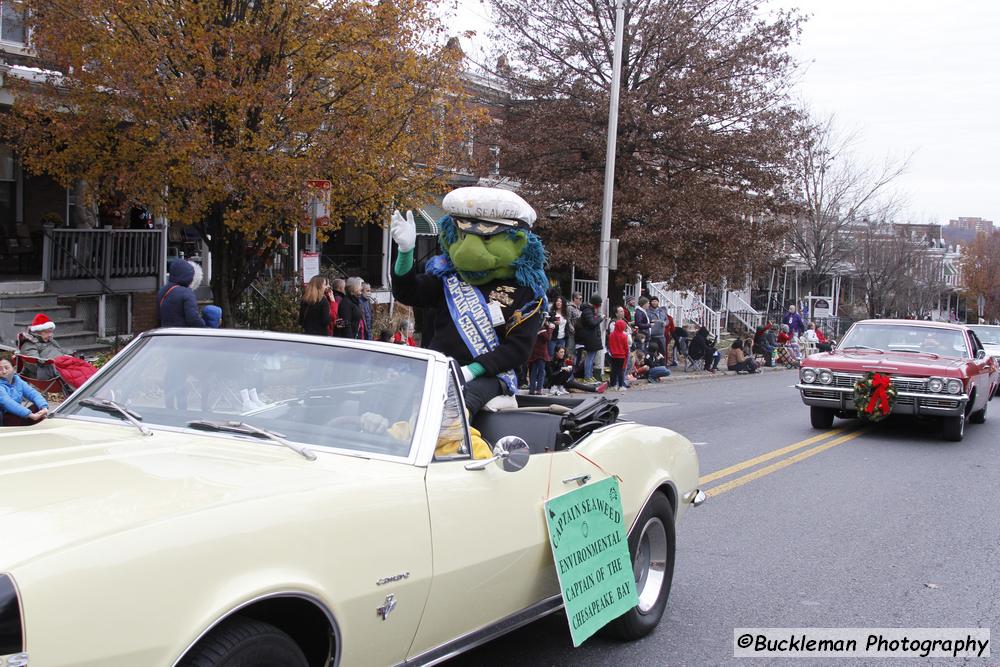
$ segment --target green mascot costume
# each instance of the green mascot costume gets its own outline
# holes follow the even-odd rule
[[[537,214],[518,194],[498,188],[464,187],[449,192],[442,205],[447,214],[438,223],[443,254],[429,260],[424,272],[416,272],[412,255],[417,235],[411,211],[404,218],[397,210],[392,217],[390,232],[400,251],[394,267],[393,296],[410,307],[435,309],[434,332],[431,347],[455,359],[462,367],[466,408],[473,415],[498,395],[514,396],[518,386],[513,370],[527,361],[545,316],[547,279],[544,272],[545,252],[540,240],[531,230]]]

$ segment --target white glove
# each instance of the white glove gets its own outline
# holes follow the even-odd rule
[[[397,245],[400,252],[408,252],[414,249],[416,241],[416,233],[415,224],[412,211],[407,211],[405,219],[397,209],[392,213],[390,228],[390,233]]]
[[[462,366],[462,372],[465,383],[471,382],[475,377],[470,370],[468,366]]]
[[[377,413],[367,412],[361,415],[360,420],[362,431],[366,433],[381,433],[385,432],[389,425],[387,419]]]

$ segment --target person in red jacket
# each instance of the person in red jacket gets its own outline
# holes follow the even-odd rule
[[[611,377],[610,384],[611,388],[618,387],[620,392],[626,389],[624,369],[629,353],[629,344],[626,332],[627,324],[622,318],[614,322],[614,330],[610,333],[608,345],[611,361]]]
[[[537,335],[536,340],[528,360],[529,372],[529,395],[541,395],[544,387],[546,376],[546,366],[550,359],[548,347],[555,325],[550,321],[546,321]]]

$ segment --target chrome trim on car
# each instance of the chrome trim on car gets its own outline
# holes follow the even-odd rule
[[[892,414],[924,414],[940,416],[956,416],[962,414],[970,398],[966,393],[958,395],[935,393],[898,391]],[[831,386],[820,386],[813,384],[796,384],[804,404],[822,407],[830,407],[842,410],[854,410],[853,400],[854,388]]]
[[[697,507],[704,503],[707,498],[706,494],[700,489],[695,489],[685,495],[684,501],[695,507]]]
[[[337,667],[340,661],[342,642],[342,637],[339,627],[334,616],[325,603],[318,597],[312,594],[299,591],[283,591],[272,593],[264,594],[248,600],[233,608],[218,618],[208,626],[192,641],[184,649],[171,665],[177,667],[190,650],[209,633],[224,621],[246,608],[264,600],[286,598],[298,598],[313,603],[326,617],[333,635],[334,646],[332,655],[327,667]]]
[[[458,655],[506,634],[557,611],[563,607],[562,593],[548,598],[497,621],[433,648],[399,663],[397,667],[426,666],[437,665]]]

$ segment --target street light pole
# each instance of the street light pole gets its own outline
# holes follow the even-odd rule
[[[613,68],[608,126],[606,161],[603,196],[599,260],[598,291],[606,306],[608,302],[608,286],[609,278],[611,223],[613,196],[616,146],[623,41],[624,21],[624,0],[615,0],[616,13],[615,24],[615,42],[613,58]]]

